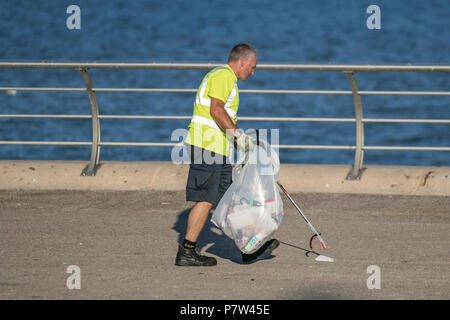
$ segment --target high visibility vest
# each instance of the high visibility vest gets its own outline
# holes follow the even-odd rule
[[[184,142],[225,156],[229,155],[230,142],[225,133],[214,120],[210,113],[211,101],[211,97],[223,101],[225,110],[228,114],[232,122],[236,123],[239,104],[239,94],[237,84],[237,78],[233,71],[228,65],[224,65],[211,70],[203,79],[197,92],[193,110],[193,116],[188,128],[188,134]]]

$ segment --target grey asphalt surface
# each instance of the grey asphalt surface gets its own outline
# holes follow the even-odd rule
[[[218,265],[214,267],[176,267],[174,261],[178,244],[184,235],[188,213],[193,204],[185,201],[184,192],[143,192],[33,191],[0,191],[0,299],[258,299],[450,299],[450,199],[446,197],[387,196],[373,195],[323,194],[292,194],[305,214],[321,233],[328,246],[327,250],[320,249],[319,241],[315,243],[314,251],[334,258],[335,262],[317,262],[314,253],[308,253],[308,242],[312,233],[290,202],[283,195],[285,214],[282,224],[275,237],[281,241],[281,246],[270,255],[250,264],[243,264],[235,244],[209,221],[201,235],[199,246],[205,254],[217,257]],[[371,264],[380,267],[381,289],[368,289],[367,280],[372,275],[366,272]],[[79,266],[81,289],[68,289],[66,282],[71,275],[66,270],[71,265]]]

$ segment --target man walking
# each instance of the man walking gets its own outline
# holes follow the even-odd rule
[[[189,214],[186,233],[183,243],[179,246],[175,264],[181,266],[213,266],[217,264],[216,259],[199,254],[196,250],[197,239],[206,222],[210,211],[220,200],[232,182],[232,168],[230,163],[227,159],[230,149],[235,145],[239,151],[245,152],[254,148],[254,141],[240,129],[236,125],[239,97],[237,81],[246,81],[254,72],[257,62],[257,51],[252,45],[245,43],[239,43],[232,48],[226,65],[218,67],[210,71],[203,79],[197,92],[192,118],[185,141],[191,160],[186,189],[186,200],[196,202]],[[264,244],[259,250],[252,254],[242,254],[243,261],[248,263],[264,253],[269,253],[280,244],[275,238]]]

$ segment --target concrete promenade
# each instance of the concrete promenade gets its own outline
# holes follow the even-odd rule
[[[281,167],[280,180],[327,242],[328,250],[323,250],[317,242],[312,253],[308,253],[308,243],[311,232],[298,213],[283,195],[285,216],[276,236],[282,243],[272,255],[247,265],[243,264],[235,244],[209,222],[201,235],[198,247],[207,254],[217,258],[218,266],[197,268],[173,266],[178,243],[184,234],[188,212],[192,204],[185,201],[184,190],[187,166],[177,166],[167,163],[104,163],[95,177],[79,177],[86,162],[44,161],[0,161],[0,299],[394,299],[450,299],[450,171],[448,167],[368,167],[361,181],[344,180],[350,166],[320,166],[286,165]],[[368,266],[379,266],[381,289],[367,289]],[[73,265],[79,266],[81,289],[68,289],[66,281],[71,276],[66,269]],[[335,258],[335,263],[315,261],[316,252]]]

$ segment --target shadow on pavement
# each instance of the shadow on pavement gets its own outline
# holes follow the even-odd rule
[[[286,242],[280,241],[280,243],[288,246],[291,247],[301,250],[305,252],[305,256],[308,257],[309,257],[309,254],[314,254],[318,256],[321,254],[316,252],[315,251],[303,248]]]
[[[236,246],[233,240],[227,236],[210,221],[211,213],[201,233],[197,242],[197,248],[201,249],[205,247],[207,248],[203,252],[209,253],[223,259],[229,260],[238,264],[243,264],[240,250]],[[190,208],[183,211],[178,215],[177,220],[172,229],[178,233],[178,243],[180,244],[183,242],[186,231],[188,217],[191,209]],[[245,264],[251,264],[263,260],[271,259],[275,257],[274,255],[266,255],[268,254],[260,256],[257,260]]]

